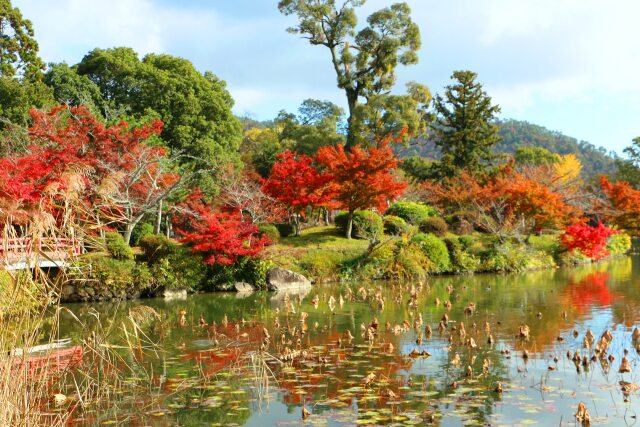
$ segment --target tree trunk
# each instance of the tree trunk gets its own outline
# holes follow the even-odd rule
[[[134,223],[130,223],[126,225],[126,227],[124,235],[124,240],[127,245],[130,245],[131,236],[136,224]]]
[[[293,222],[295,230],[295,236],[298,237],[301,235],[301,228],[299,216],[298,214],[294,214],[292,218],[293,218]]]
[[[330,225],[330,212],[328,208],[324,208],[324,221],[326,226]]]
[[[355,113],[358,97],[356,92],[347,91],[347,98],[348,102],[349,116],[347,120],[347,135],[345,147],[345,151],[350,151],[353,146],[356,145]]]
[[[166,221],[167,224],[166,229],[166,237],[169,238],[171,237],[171,233],[172,225],[171,221],[170,214],[167,214]]]
[[[160,200],[158,204],[156,220],[155,229],[155,234],[160,234],[161,230],[162,214],[163,204],[163,200]]]
[[[351,239],[352,238],[353,218],[353,211],[349,211],[348,216],[347,228],[346,233],[346,237],[347,239]]]

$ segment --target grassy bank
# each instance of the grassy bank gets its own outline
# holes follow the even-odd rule
[[[558,234],[548,234],[519,239],[515,238],[499,240],[496,236],[476,232],[464,235],[447,233],[439,237],[430,233],[421,233],[415,230],[399,235],[384,235],[373,248],[366,239],[345,239],[340,230],[332,225],[305,229],[299,237],[291,236],[279,239],[278,243],[269,247],[264,256],[268,260],[278,266],[298,272],[316,281],[326,281],[364,279],[417,279],[436,274],[463,274],[487,272],[510,272],[552,268],[559,266],[587,263],[591,261],[579,253],[570,254],[561,248]],[[627,252],[631,246],[627,235],[619,234],[611,238],[608,247],[612,256]]]

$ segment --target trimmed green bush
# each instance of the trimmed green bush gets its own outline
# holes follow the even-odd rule
[[[446,222],[443,218],[434,216],[425,219],[420,223],[419,228],[421,232],[426,233],[430,233],[435,235],[439,237],[443,237],[448,231],[448,226]]]
[[[628,252],[631,248],[631,239],[629,235],[623,232],[620,232],[611,236],[608,239],[606,248],[612,257],[613,256],[624,254]]]
[[[130,246],[126,244],[121,234],[117,232],[107,232],[105,235],[105,239],[106,247],[108,251],[112,257],[118,260],[133,260],[134,256],[133,252]]]
[[[295,229],[294,226],[289,223],[277,223],[279,224],[275,224],[280,236],[284,238],[289,236],[295,233]]]
[[[275,243],[279,241],[280,237],[280,234],[277,227],[273,224],[260,224],[259,226],[259,230],[262,234],[267,236],[271,242]]]
[[[418,233],[412,238],[411,242],[417,244],[428,258],[433,264],[433,272],[445,272],[450,270],[451,266],[451,261],[447,247],[444,241],[432,234]]]
[[[383,235],[384,229],[383,221],[381,216],[371,211],[356,211],[353,215],[353,223],[352,236],[357,238],[368,239],[377,239]],[[345,235],[348,223],[348,212],[342,212],[335,216],[335,224]]]
[[[384,233],[391,235],[399,235],[406,234],[411,228],[404,219],[396,216],[390,215],[384,216]]]
[[[385,213],[385,215],[391,215],[399,217],[405,220],[407,223],[418,226],[427,218],[436,215],[437,213],[435,209],[425,204],[408,201],[400,201],[392,204]]]
[[[131,246],[137,246],[142,238],[149,235],[154,234],[154,226],[149,223],[141,223],[136,226],[133,231],[131,237]]]

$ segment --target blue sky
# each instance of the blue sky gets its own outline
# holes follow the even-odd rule
[[[477,72],[487,91],[502,108],[502,117],[526,120],[620,153],[640,132],[640,26],[636,24],[640,11],[640,1],[633,0],[450,0],[408,0],[421,31],[423,41],[419,65],[398,69],[398,91],[402,91],[405,82],[414,80],[428,85],[434,93],[440,92],[454,70],[469,69]],[[43,59],[48,62],[76,63],[90,50],[96,47],[131,46],[141,55],[150,52],[162,52],[189,58],[201,70],[210,70],[226,81],[236,104],[233,111],[260,119],[272,119],[280,109],[295,111],[302,100],[308,98],[328,99],[344,106],[343,94],[335,87],[335,77],[325,48],[309,46],[304,40],[285,32],[295,19],[280,15],[275,0],[12,0],[33,23]],[[370,12],[393,3],[385,0],[369,0],[360,11],[361,23]]]

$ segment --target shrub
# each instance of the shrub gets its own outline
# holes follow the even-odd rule
[[[377,239],[383,234],[384,228],[381,216],[371,211],[356,211],[353,215],[353,226],[352,235],[357,238],[368,239]],[[335,224],[340,230],[345,235],[348,223],[348,212],[342,212],[335,216]]]
[[[108,251],[112,257],[118,260],[133,260],[134,256],[133,252],[130,246],[126,244],[122,236],[117,232],[107,232],[105,236],[105,240],[106,246]]]
[[[140,240],[139,245],[142,251],[142,260],[146,261],[147,263],[152,264],[156,262],[160,259],[165,258],[176,251],[179,245],[179,244],[168,238],[163,235],[152,234],[144,237]]]
[[[483,252],[482,257],[482,262],[480,266],[480,271],[517,272],[534,269],[547,268],[551,268],[556,265],[552,256],[544,251],[532,250],[523,245],[519,245],[507,242],[508,243],[496,244],[491,248]]]
[[[435,209],[427,205],[410,201],[399,201],[390,206],[385,213],[385,215],[391,215],[400,217],[410,224],[418,226],[421,223],[427,218],[436,215]]]
[[[618,233],[613,235],[608,238],[607,243],[606,249],[612,256],[624,254],[628,252],[631,248],[631,239],[629,235],[623,232]]]
[[[278,241],[280,237],[280,233],[277,227],[273,224],[260,224],[259,226],[259,230],[262,234],[267,236],[271,242],[275,243],[278,242]]]
[[[149,223],[141,223],[136,226],[133,231],[131,237],[131,242],[132,246],[137,246],[142,238],[149,235],[154,234],[154,226]]]
[[[206,268],[201,255],[192,253],[188,248],[181,247],[172,254],[167,257],[159,259],[153,264],[149,265],[149,269],[152,275],[152,283],[154,289],[182,289],[195,290],[199,289],[206,276]]]
[[[457,237],[453,237],[449,238],[445,238],[444,241],[448,250],[451,262],[451,270],[458,273],[469,272],[473,272],[477,270],[480,264],[480,260],[475,256],[467,252],[464,250],[470,246],[465,246],[461,243],[461,239]]]
[[[441,237],[445,235],[448,231],[448,226],[446,222],[443,218],[434,216],[425,219],[420,223],[419,228],[421,232],[426,233],[431,233],[437,236]]]
[[[408,233],[410,229],[410,227],[405,220],[399,217],[391,215],[384,216],[384,233],[392,235],[400,235]]]
[[[244,257],[240,257],[234,264],[228,265],[213,265],[207,267],[207,271],[206,278],[202,285],[203,289],[211,291],[223,291],[230,290],[232,285],[236,282],[241,281],[247,282],[263,289],[266,287],[266,271],[274,266],[272,262],[268,260],[262,260],[258,258]]]
[[[474,214],[464,211],[455,213],[447,217],[446,220],[449,225],[450,230],[454,233],[460,235],[470,234],[474,231],[473,220]]]
[[[279,233],[280,237],[287,237],[293,234],[294,234],[295,230],[294,226],[289,223],[279,223],[274,225],[277,229]]]
[[[432,234],[418,233],[413,237],[411,241],[419,246],[423,252],[433,264],[433,272],[445,272],[450,270],[451,264],[449,253],[446,244],[438,237]]]
[[[152,284],[152,277],[150,271],[145,263],[137,263],[130,259],[118,259],[104,256],[97,254],[90,254],[90,256],[83,257],[80,262],[85,262],[90,265],[90,268],[79,268],[75,277],[72,272],[72,278],[76,279],[81,282],[88,280],[92,280],[97,282],[114,293],[114,294],[122,290],[127,290],[129,294],[132,289],[139,292],[149,288]]]
[[[162,235],[148,235],[141,239],[140,244],[142,251],[141,259],[147,263],[152,274],[152,289],[183,289],[198,290],[206,279],[207,269],[204,264],[202,255],[193,253],[190,249]]]
[[[473,236],[469,235],[463,235],[458,237],[458,241],[460,244],[463,250],[467,250],[474,246],[476,242],[476,240]]]

